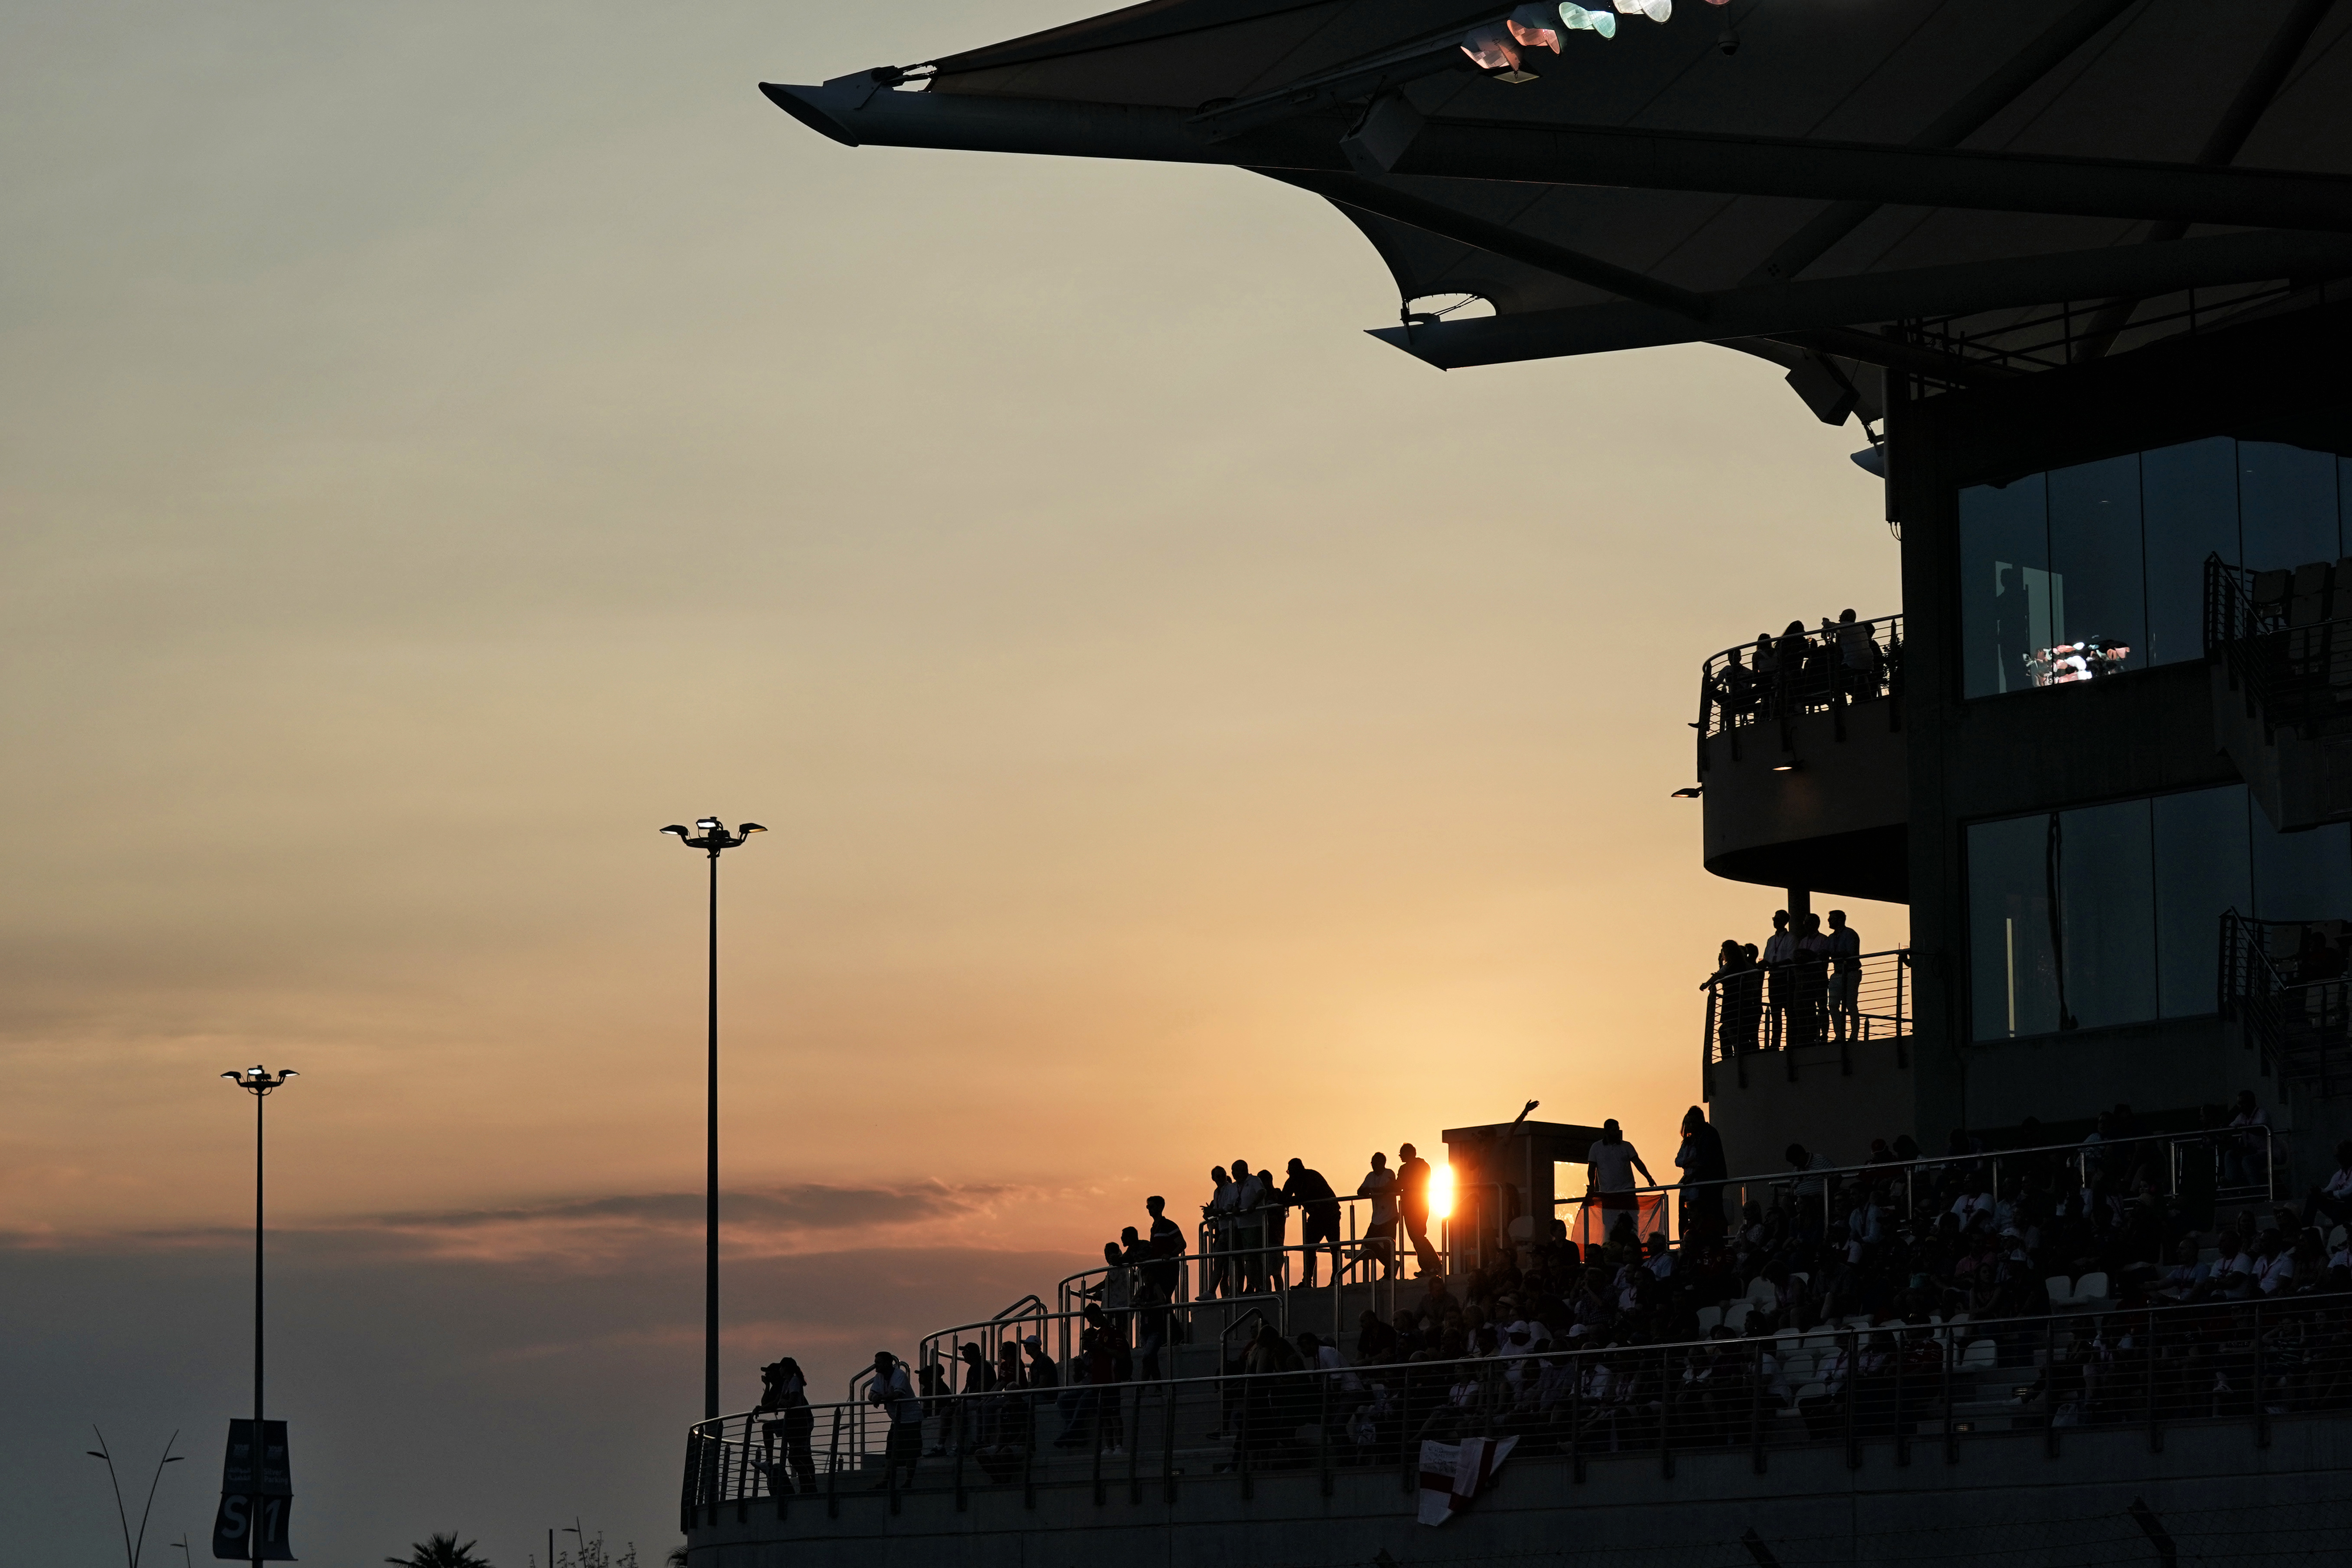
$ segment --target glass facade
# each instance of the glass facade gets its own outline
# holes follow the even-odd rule
[[[2263,920],[2289,921],[2352,917],[2352,826],[2343,825],[2293,834],[2273,832],[2242,784],[1976,824],[1968,828],[1971,991],[1975,1039],[1990,1040],[2214,1012],[2220,916],[2228,909]]]
[[[2215,437],[2025,477],[2007,485],[1969,487],[1958,494],[1965,696],[1977,698],[2202,657],[2203,562],[2210,553],[2256,569],[2294,566],[2352,553],[2352,460],[2285,445]]]

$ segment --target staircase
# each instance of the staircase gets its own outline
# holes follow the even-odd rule
[[[2249,1047],[2257,1050],[2284,1087],[2294,1083],[2322,1100],[2352,1090],[2352,1052],[2347,1052],[2347,984],[2342,967],[2352,921],[2261,921],[2242,917],[2232,909],[2221,917],[2220,1010],[2224,1019],[2238,1022]],[[2328,945],[2329,952],[2305,952],[2315,933]]]
[[[2223,563],[2216,553],[2206,560],[2204,641],[2211,674],[2215,733],[2273,825],[2283,832],[2352,819],[2352,561],[2310,563],[2294,569],[2254,572]]]

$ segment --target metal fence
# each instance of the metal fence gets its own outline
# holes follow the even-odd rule
[[[1666,1344],[1539,1349],[1509,1357],[1333,1368],[1230,1366],[1222,1375],[998,1390],[921,1400],[898,1412],[866,1401],[740,1414],[696,1425],[688,1442],[680,1507],[685,1528],[757,1503],[839,1508],[843,1496],[949,1493],[961,1510],[975,1489],[1018,1489],[1033,1507],[1040,1486],[1091,1486],[1095,1502],[1177,1498],[1180,1480],[1222,1476],[1246,1496],[1260,1475],[1319,1474],[1326,1495],[1339,1472],[1392,1473],[1402,1492],[1414,1491],[1420,1443],[1476,1435],[1517,1436],[1519,1456],[1564,1456],[1567,1479],[1581,1483],[1592,1460],[1645,1456],[1671,1476],[1678,1455],[1745,1450],[1760,1474],[1774,1449],[1839,1447],[1857,1468],[1864,1441],[1891,1442],[1895,1464],[1955,1461],[1967,1442],[1997,1432],[2036,1431],[2055,1458],[2070,1428],[2144,1429],[2152,1452],[2174,1426],[2239,1424],[2267,1447],[2275,1416],[2352,1407],[2352,1295],[2333,1292],[2122,1306],[2067,1289],[2067,1304],[2044,1315],[1972,1321],[1966,1314],[1785,1330],[1769,1338],[1717,1336]]]
[[[2347,1034],[2352,1010],[2342,964],[2352,921],[2262,921],[2241,917],[2233,908],[2220,918],[2219,1007],[2223,1018],[2240,1022],[2271,1070],[2310,1086],[2324,1100],[2347,1084]]]
[[[2352,717],[2352,582],[2337,584],[2338,569],[2333,562],[2315,562],[2292,569],[2253,571],[2224,563],[2216,552],[2205,560],[2204,643],[2208,657],[2222,663],[2233,689],[2244,695],[2249,716],[2258,715],[2271,727],[2293,726],[2308,740],[2315,728],[2341,729]]]
[[[1787,726],[1801,713],[1832,712],[1842,725],[1852,705],[1901,696],[1903,658],[1903,617],[1899,614],[1851,623],[1824,622],[1816,631],[1792,630],[1715,654],[1703,664],[1697,722],[1702,773],[1708,760],[1706,742],[1717,735],[1731,735],[1734,759],[1739,755],[1740,731],[1778,724],[1783,749],[1791,742]]]
[[[1955,1188],[1982,1179],[1984,1198],[1993,1210],[2030,1190],[2062,1186],[2123,1198],[2144,1178],[2156,1194],[2196,1212],[2275,1203],[2285,1186],[2285,1152],[2279,1134],[2266,1126],[2145,1134],[2000,1150],[1986,1150],[1728,1176],[1721,1183],[1651,1184],[1610,1196],[1675,1224],[1642,1225],[1636,1239],[1645,1239],[1654,1229],[1679,1241],[1687,1230],[1692,1209],[1712,1206],[1719,1226],[1724,1203],[1796,1208],[1809,1200],[1821,1204],[1824,1222],[1838,1223],[1865,1194],[1883,1205],[1888,1226],[1926,1218],[1952,1201]],[[1602,1198],[1590,1194],[1555,1199],[1555,1208],[1569,1213],[1571,1235]]]
[[[1743,1088],[1749,1058],[1760,1051],[1783,1052],[1789,1079],[1796,1078],[1795,1050],[1827,1044],[1838,1047],[1843,1074],[1853,1073],[1852,1046],[1886,1039],[1895,1043],[1898,1066],[1908,1066],[1907,1044],[1912,1026],[1911,952],[1904,948],[1857,955],[1843,974],[1826,955],[1809,955],[1798,963],[1719,970],[1701,984],[1706,995],[1701,1078],[1717,1063],[1735,1063]]]

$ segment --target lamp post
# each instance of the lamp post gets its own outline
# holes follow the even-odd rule
[[[226,1072],[220,1075],[253,1095],[256,1108],[256,1277],[254,1333],[254,1403],[250,1473],[255,1492],[248,1500],[247,1537],[253,1564],[264,1562],[263,1498],[260,1489],[264,1483],[264,1122],[263,1105],[268,1096],[298,1073],[293,1069],[282,1069],[273,1075],[259,1064],[247,1070]]]
[[[668,825],[659,831],[677,837],[688,847],[706,852],[709,864],[708,1000],[706,1343],[703,1418],[715,1419],[719,1413],[719,1019],[718,877],[720,854],[747,843],[751,835],[767,831],[761,825],[746,821],[732,834],[715,816],[697,819],[692,832],[682,825]]]

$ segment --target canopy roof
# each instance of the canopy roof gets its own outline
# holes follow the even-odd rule
[[[2179,330],[2309,302],[2352,265],[2352,9],[2318,0],[1780,0],[1683,1],[1664,24],[1628,13],[1612,37],[1562,25],[1557,8],[1423,0],[1150,0],[1145,4],[929,64],[762,89],[794,117],[840,142],[1234,164],[1301,186],[1335,203],[1388,262],[1409,312],[1379,336],[1444,367],[1690,341],[1719,342],[1783,362],[1816,411],[1842,422],[1854,404],[1857,363],[1900,366],[1946,384],[1978,382],[2129,348]],[[1491,303],[1490,319],[1409,314],[1412,304],[1465,294]]]

